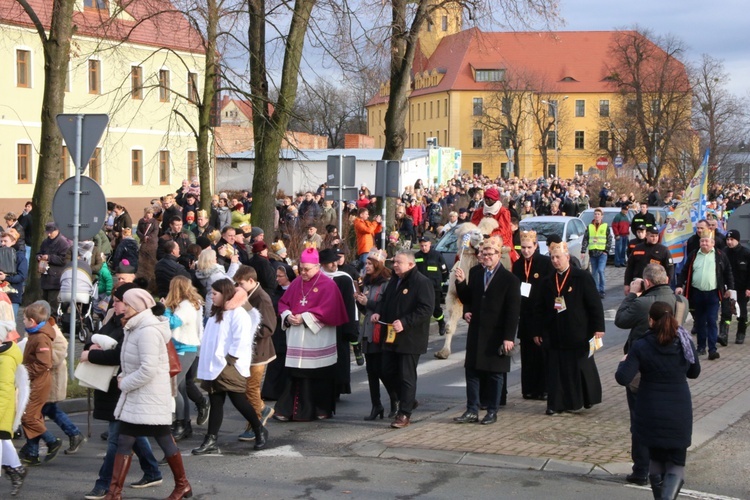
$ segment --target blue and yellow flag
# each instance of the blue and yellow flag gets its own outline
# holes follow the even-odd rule
[[[674,264],[680,263],[685,257],[685,246],[687,241],[694,233],[694,228],[697,222],[705,217],[706,210],[708,175],[708,165],[709,151],[707,150],[701,165],[686,188],[684,196],[675,209],[664,230],[662,243],[669,248]]]

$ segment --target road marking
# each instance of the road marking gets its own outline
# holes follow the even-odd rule
[[[291,445],[286,445],[282,446],[259,451],[252,454],[252,456],[257,457],[285,457],[296,458],[303,457],[303,455],[297,451]]]
[[[680,490],[680,496],[684,496],[697,499],[704,500],[743,500],[739,498],[732,497],[710,493],[701,492],[693,490],[685,489]],[[626,484],[623,486],[630,488],[638,489],[647,491],[651,491],[650,487],[634,485],[632,484]]]
[[[443,368],[463,363],[464,359],[463,352],[460,353],[452,353],[450,358],[446,360],[433,359],[423,363],[420,362],[417,368],[417,373],[420,377]]]

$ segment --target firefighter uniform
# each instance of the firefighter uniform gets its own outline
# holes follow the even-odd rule
[[[448,280],[448,270],[442,254],[431,248],[427,253],[421,251],[415,252],[415,260],[416,266],[419,272],[431,280],[433,284],[435,292],[435,305],[433,313],[433,317],[438,321],[440,334],[443,335],[445,331],[445,321],[443,312],[441,307],[442,297],[442,283]]]
[[[633,279],[643,277],[643,271],[648,264],[655,263],[662,265],[667,273],[671,281],[674,269],[671,253],[667,247],[658,243],[652,245],[644,242],[635,246],[632,251],[628,260],[624,277],[624,285],[630,285]]]

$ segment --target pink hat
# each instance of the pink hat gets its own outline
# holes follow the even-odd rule
[[[320,264],[318,251],[314,248],[310,247],[305,249],[302,253],[300,257],[300,264]]]

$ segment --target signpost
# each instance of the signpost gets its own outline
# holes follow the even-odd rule
[[[601,171],[605,171],[609,164],[609,161],[607,157],[599,157],[596,161],[596,167]]]
[[[617,168],[621,168],[623,165],[623,158],[621,155],[617,155],[614,160],[614,166]]]
[[[70,226],[73,243],[72,248],[72,276],[71,299],[75,299],[77,291],[78,245],[81,234],[81,196],[82,192],[81,175],[88,163],[107,126],[109,118],[107,114],[59,114],[56,118],[57,123],[76,168],[72,192],[67,181],[61,185],[55,195],[55,200],[66,193],[72,198],[72,219],[69,224],[64,225],[58,222],[61,231],[65,236]],[[74,375],[76,312],[75,304],[71,304],[69,352],[69,375],[72,379]],[[62,220],[70,216],[65,213],[55,212],[53,202],[53,216]],[[83,235],[88,235],[95,223],[86,225]],[[104,210],[99,228],[103,225],[106,206],[105,201]],[[87,187],[93,191],[92,187],[87,182]]]
[[[327,176],[326,180],[327,188],[325,194],[326,197],[332,197],[338,201],[338,226],[339,234],[342,235],[342,219],[345,196],[349,196],[353,199],[357,199],[358,188],[355,184],[356,157],[351,155],[343,156],[330,155],[327,159]]]

